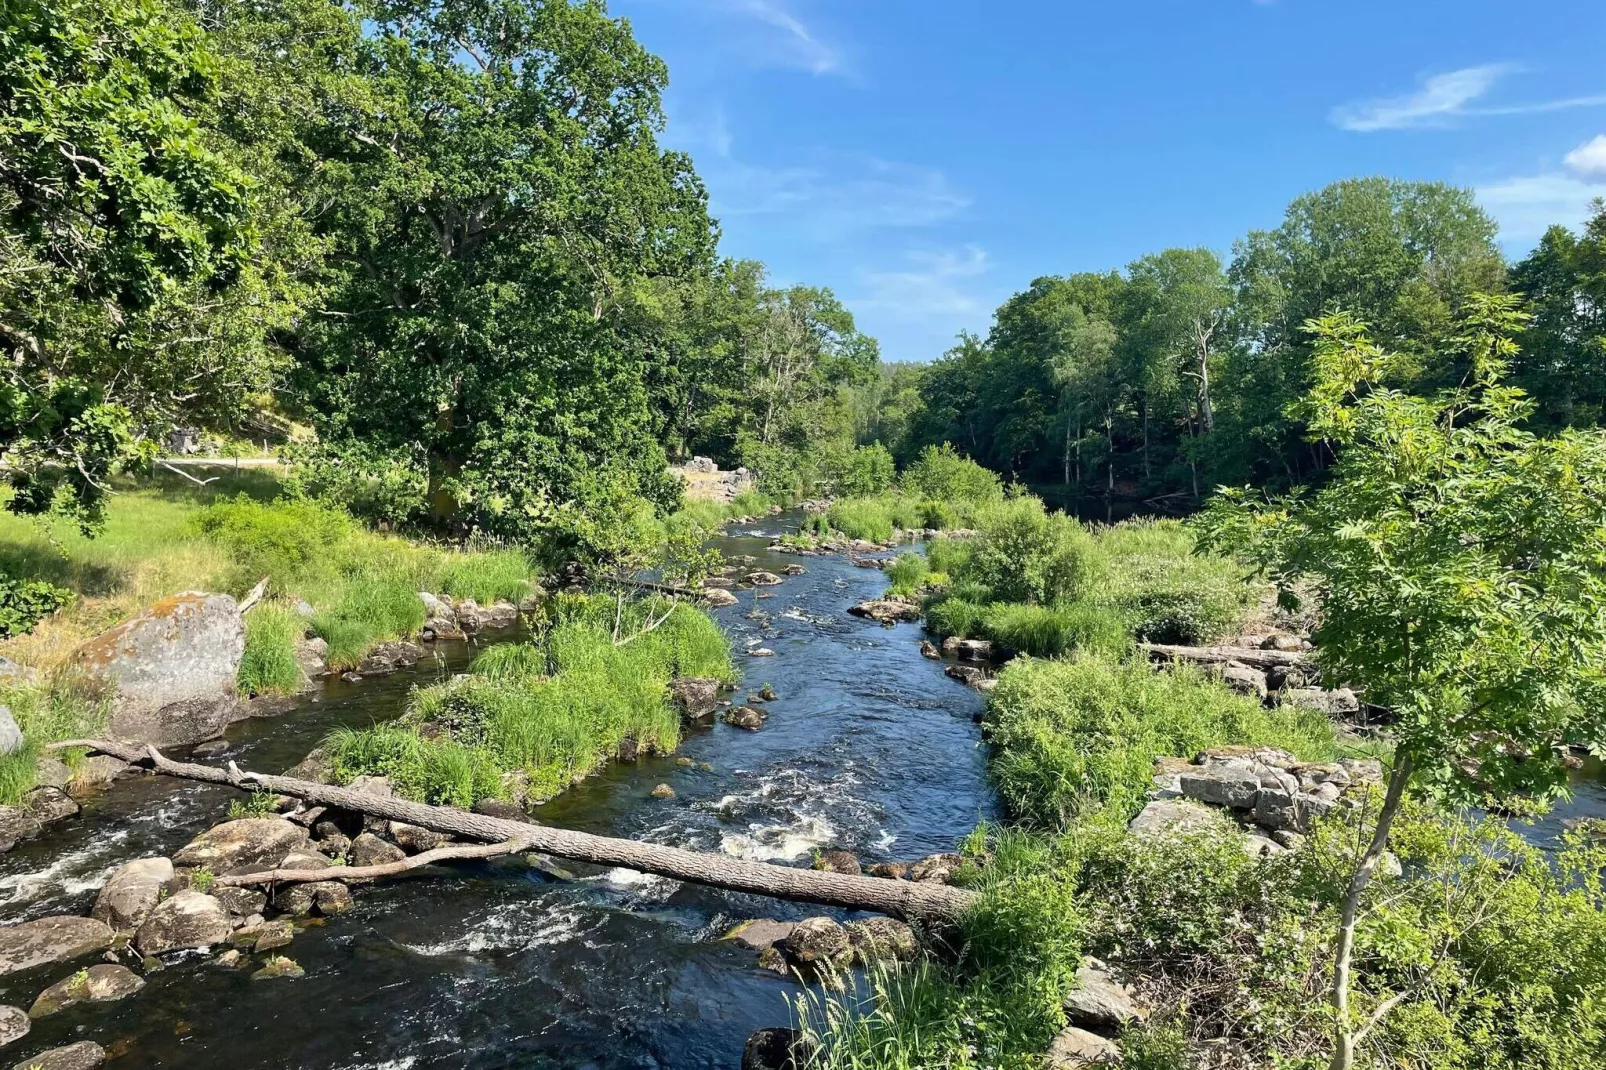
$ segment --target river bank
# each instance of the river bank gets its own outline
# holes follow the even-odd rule
[[[186,963],[150,976],[144,991],[117,1003],[74,1008],[36,1024],[26,1050],[87,1036],[152,1065],[198,1067],[492,1066],[535,1059],[568,1066],[732,1066],[753,1030],[787,1022],[789,983],[756,967],[754,951],[718,939],[733,923],[752,917],[798,918],[822,912],[618,871],[580,872],[563,881],[506,861],[460,866],[449,877],[384,883],[358,893],[355,910],[304,929],[287,950],[307,976],[268,983],[210,963]],[[676,755],[612,765],[535,810],[544,824],[806,866],[814,851],[842,847],[870,862],[948,851],[979,819],[995,816],[973,719],[981,701],[920,656],[913,627],[889,630],[846,616],[845,607],[880,592],[884,577],[833,556],[807,560],[808,571],[718,612],[752,691],[768,682],[778,696],[758,733],[719,724],[686,737]],[[124,859],[173,851],[223,816],[229,792],[142,777],[118,782],[76,821],[0,860],[0,891],[18,918],[87,910],[108,868]],[[358,726],[398,715],[412,687],[450,678],[474,653],[465,643],[436,644],[433,656],[410,671],[351,684],[333,681],[287,715],[234,725],[226,759],[247,768],[282,769],[298,760],[334,724]],[[753,554],[756,568],[780,572],[797,558],[767,555],[770,537],[798,523],[787,516],[714,541],[728,555]],[[45,979],[12,976],[0,988],[0,1001],[30,1000]],[[652,788],[667,782],[676,793],[672,800],[653,799]],[[743,650],[774,649],[774,657],[745,658]],[[316,1007],[316,1029],[302,1024]]]

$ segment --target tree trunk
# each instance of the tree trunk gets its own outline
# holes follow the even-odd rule
[[[1294,668],[1307,666],[1310,660],[1307,655],[1298,652],[1282,651],[1230,646],[1194,647],[1164,644],[1140,643],[1139,648],[1158,661],[1190,661],[1198,664],[1217,665],[1233,662],[1264,670],[1276,667]]]
[[[1356,1047],[1392,1004],[1386,1001],[1377,1013],[1358,1030],[1351,1019],[1349,997],[1354,936],[1361,898],[1385,852],[1392,822],[1398,812],[1412,767],[1410,756],[1406,754],[1399,757],[1390,777],[1383,806],[1369,846],[1352,876],[1342,907],[1335,954],[1331,996],[1335,1017],[1334,1053],[1330,1062],[1330,1070],[1352,1070]]]
[[[74,740],[52,745],[56,748],[85,747],[137,764],[148,764],[159,774],[281,795],[415,825],[459,837],[499,844],[514,841],[526,850],[599,865],[614,866],[735,891],[845,908],[873,911],[908,920],[922,918],[940,922],[954,919],[975,901],[975,892],[945,885],[806,870],[508,820],[445,807],[439,807],[283,776],[262,774],[171,761],[151,747],[97,740]]]

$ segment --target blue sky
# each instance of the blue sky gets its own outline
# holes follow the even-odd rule
[[[1274,226],[1290,198],[1340,178],[1371,173],[1472,186],[1500,224],[1507,254],[1521,256],[1550,222],[1579,223],[1592,196],[1606,196],[1606,5],[1600,0],[1144,0],[1104,3],[1028,0],[611,0],[612,12],[630,18],[641,41],[670,64],[667,143],[691,151],[723,226],[725,255],[763,259],[776,282],[830,285],[892,360],[927,360],[941,354],[961,328],[984,333],[995,305],[1038,275],[1113,268],[1168,245],[1207,245],[1226,255],[1234,239],[1250,228]]]

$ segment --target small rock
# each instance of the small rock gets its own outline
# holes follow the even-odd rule
[[[778,696],[771,684],[764,684],[757,693],[757,698],[761,701],[772,702],[778,700]]]
[[[22,807],[42,825],[43,827],[76,815],[80,812],[79,804],[60,788],[45,786],[38,786],[29,791],[22,797]]]
[[[767,721],[767,712],[758,707],[750,706],[734,706],[725,711],[722,718],[727,724],[750,731],[757,731]]]
[[[675,797],[675,793],[671,786],[665,783],[660,783],[653,788],[650,794],[653,798],[660,799],[671,799]]]
[[[305,970],[293,960],[282,956],[271,956],[263,967],[254,972],[251,976],[252,981],[275,979],[298,979],[305,976]]]
[[[922,639],[919,647],[921,655],[926,658],[933,660],[941,660],[942,654],[938,647],[929,640]]]
[[[26,743],[21,729],[8,706],[0,704],[0,756],[9,755],[21,751]]]
[[[963,639],[957,645],[957,655],[963,659],[973,661],[989,661],[993,656],[993,644],[987,640],[971,639]]]
[[[43,827],[37,818],[21,807],[7,806],[0,806],[0,854],[9,851],[19,843],[35,838],[41,833]]]
[[[798,923],[787,937],[785,943],[786,952],[794,961],[811,966],[844,966],[851,956],[851,945],[846,930],[833,919],[826,917],[813,917]]]
[[[729,940],[755,951],[762,951],[784,942],[795,927],[796,923],[769,919],[756,919],[740,923],[725,933],[721,939]]]
[[[197,743],[192,749],[191,756],[197,758],[205,758],[214,757],[226,753],[229,749],[229,744],[226,739],[218,738]]]
[[[450,836],[436,831],[401,822],[391,821],[388,827],[390,838],[408,854],[417,854],[443,846],[451,840]]]
[[[3,1047],[27,1035],[31,1028],[31,1021],[26,1013],[20,1008],[8,1005],[0,1005],[0,1047]]]
[[[86,1040],[66,1046],[48,1050],[16,1064],[13,1070],[91,1070],[102,1065],[106,1059],[106,1052],[100,1045]]]
[[[907,869],[910,881],[947,884],[965,861],[961,855],[949,852],[930,855],[915,862]]]
[[[234,967],[240,964],[244,960],[245,956],[243,952],[236,948],[230,948],[218,956],[217,962],[221,965],[229,967]]]
[[[805,567],[800,564],[792,563],[785,566],[783,570],[784,574],[790,576],[797,576],[805,574],[807,571]]]
[[[774,586],[783,582],[781,577],[771,572],[763,571],[757,571],[748,574],[745,578],[745,582],[755,586]]]
[[[50,755],[42,755],[35,761],[35,784],[62,788],[66,788],[72,778],[71,772],[65,763],[60,759]]]
[[[98,964],[54,984],[41,993],[28,1012],[29,1017],[38,1020],[78,1003],[115,1001],[138,991],[145,986],[144,980],[122,965]]]
[[[705,604],[712,608],[720,608],[739,604],[739,598],[730,591],[718,588],[710,588],[701,592],[700,597]]]
[[[747,656],[752,657],[771,657],[775,656],[775,651],[771,649],[763,647],[750,648],[747,652]]]
[[[1121,1060],[1120,1048],[1112,1041],[1075,1026],[1067,1026],[1054,1039],[1046,1056],[1045,1066],[1053,1070],[1079,1070],[1083,1067],[1118,1064]]]
[[[1245,666],[1235,665],[1227,665],[1221,669],[1220,678],[1230,689],[1239,694],[1259,700],[1265,700],[1268,692],[1268,680],[1265,673]]]
[[[1287,849],[1268,837],[1252,833],[1245,836],[1243,847],[1246,854],[1253,858],[1273,857],[1287,853]]]
[[[288,919],[278,919],[271,922],[260,922],[242,927],[231,936],[231,942],[240,947],[249,947],[259,952],[267,951],[290,944],[295,934],[294,924]]]
[[[392,863],[404,860],[407,854],[399,847],[371,833],[364,832],[351,841],[350,860],[352,865],[362,867]]]
[[[499,819],[529,823],[533,823],[527,812],[516,803],[508,800],[488,797],[476,801],[471,808],[473,812]]]
[[[815,861],[813,866],[814,870],[854,875],[858,875],[863,871],[858,858],[850,852],[843,850],[830,850],[822,853]]]
[[[886,624],[915,621],[919,620],[921,615],[919,606],[906,602],[889,599],[873,599],[851,607],[848,611],[852,615],[877,621]]]
[[[142,955],[155,956],[172,951],[207,947],[226,942],[232,933],[233,926],[228,912],[216,898],[192,889],[185,889],[161,901],[138,928],[134,942]]]
[[[672,681],[669,686],[670,695],[680,709],[683,721],[693,723],[705,721],[712,716],[718,705],[721,681],[710,678],[682,677]]]
[[[339,881],[319,881],[286,886],[275,895],[273,902],[275,908],[292,915],[303,917],[315,914],[329,916],[350,910],[355,904],[347,886]]]
[[[797,1030],[788,1028],[759,1029],[749,1037],[744,1047],[740,1070],[798,1070],[809,1065],[817,1049],[814,1043]]]
[[[1261,789],[1260,777],[1246,765],[1209,764],[1190,768],[1179,776],[1178,789],[1184,796],[1217,806],[1223,806],[1241,809],[1254,808],[1257,794]]]
[[[908,864],[902,862],[891,861],[876,863],[868,867],[865,871],[866,875],[879,878],[890,879],[904,879],[908,872]]]
[[[1340,716],[1357,713],[1360,707],[1358,698],[1353,691],[1347,688],[1332,690],[1324,690],[1316,688],[1289,688],[1281,693],[1282,700],[1286,703],[1310,709],[1333,716]]]
[[[232,820],[216,826],[197,837],[173,856],[173,864],[180,867],[206,868],[214,873],[245,872],[272,869],[291,851],[308,843],[307,830],[289,821],[275,817]]]
[[[0,927],[0,977],[42,965],[64,962],[104,950],[112,943],[113,931],[103,922],[95,919],[70,916],[52,916],[31,921]]]
[[[241,886],[214,886],[208,891],[233,917],[246,918],[263,912],[267,905],[267,897],[264,892],[256,888]]]
[[[886,916],[875,916],[849,923],[845,928],[849,938],[854,960],[858,964],[867,967],[879,961],[909,961],[917,953],[917,943],[913,930],[905,923]]]

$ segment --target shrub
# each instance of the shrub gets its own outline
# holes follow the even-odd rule
[[[1044,604],[1078,598],[1099,573],[1093,538],[1078,522],[1062,514],[1048,514],[1040,500],[1024,495],[985,509],[978,522],[978,535],[973,541],[961,577],[987,586],[999,601]]]
[[[277,590],[308,568],[334,556],[357,529],[347,513],[304,499],[284,499],[271,503],[257,501],[242,493],[234,499],[217,502],[201,510],[192,522],[197,532],[227,550],[234,562],[233,586],[244,589],[261,577],[269,576]]]
[[[270,602],[258,605],[245,616],[245,645],[237,675],[238,685],[242,692],[249,695],[288,694],[298,689],[305,678],[296,656],[296,642],[304,633],[306,622],[288,607]]]
[[[982,627],[983,634],[1014,652],[1041,657],[1055,656],[1074,650],[1116,655],[1124,653],[1131,645],[1126,621],[1120,614],[1108,608],[1084,601],[1050,607],[995,603],[986,607]]]
[[[924,547],[928,564],[931,570],[945,573],[951,576],[958,576],[962,574],[970,557],[971,549],[969,541],[964,539],[936,538],[927,542]]]
[[[38,621],[70,603],[74,596],[72,591],[47,582],[18,580],[0,573],[0,640],[29,633]]]
[[[936,501],[982,503],[1000,500],[1003,495],[1000,479],[996,474],[957,452],[950,444],[927,446],[907,468],[900,481],[902,488],[915,496]]]
[[[1117,662],[1088,654],[1061,661],[1018,659],[1005,669],[988,701],[984,724],[993,745],[991,773],[1010,811],[1036,826],[1055,828],[1102,809],[1123,822],[1135,813],[1151,783],[1153,761],[1162,756],[1190,755],[1208,746],[1227,744],[1276,746],[1313,761],[1331,758],[1336,746],[1332,727],[1322,715],[1294,707],[1265,708],[1182,666],[1161,673],[1140,659]]]
[[[1139,521],[1120,524],[1102,534],[1098,545],[1108,561],[1102,576],[1100,597],[1129,617],[1135,636],[1142,641],[1193,645],[1208,644],[1232,632],[1239,624],[1254,593],[1239,566],[1224,556],[1196,552],[1193,534],[1176,521]]]
[[[895,466],[892,454],[883,446],[878,443],[867,446],[860,446],[846,452],[839,457],[826,456],[825,475],[839,494],[854,496],[874,495],[883,493],[892,485],[895,474]]]

